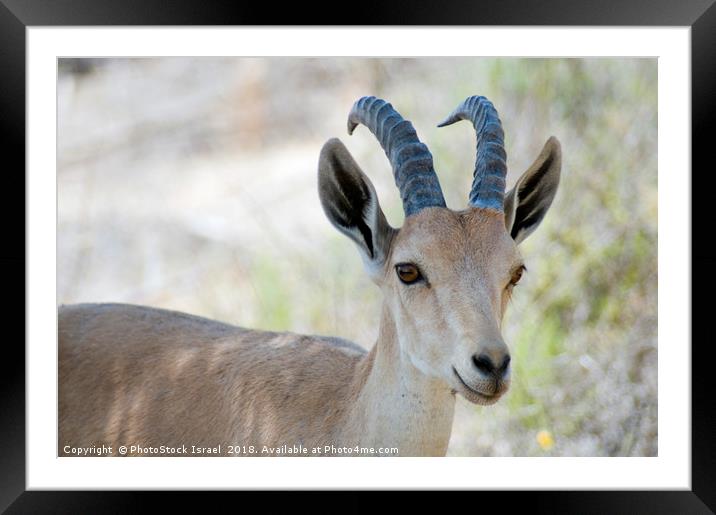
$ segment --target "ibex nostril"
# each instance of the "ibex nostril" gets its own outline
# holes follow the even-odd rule
[[[492,361],[490,357],[485,354],[473,355],[472,360],[475,366],[484,374],[489,375],[493,373],[495,369],[494,363]]]
[[[511,361],[511,358],[508,354],[503,360],[502,364],[501,365],[498,370],[501,374],[502,376],[505,373]]]
[[[478,355],[473,355],[472,360],[477,369],[485,375],[493,375],[499,378],[501,378],[505,376],[509,366],[511,359],[509,355],[506,355],[503,359],[499,367],[497,367],[489,356],[485,353]]]

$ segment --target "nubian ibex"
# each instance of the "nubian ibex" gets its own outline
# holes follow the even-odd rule
[[[429,149],[420,141],[414,128],[387,101],[365,96],[355,103],[348,117],[348,133],[361,123],[375,135],[390,161],[406,215],[401,229],[390,227],[381,209],[374,187],[339,139],[330,139],[322,148],[318,164],[318,186],[321,204],[330,222],[356,244],[371,280],[382,290],[384,297],[377,341],[370,351],[339,338],[255,331],[173,311],[123,304],[87,304],[63,306],[59,309],[59,455],[71,455],[102,446],[111,454],[123,454],[120,445],[128,446],[126,454],[188,454],[216,452],[220,454],[381,455],[381,448],[402,456],[445,456],[452,427],[456,392],[475,404],[494,404],[509,388],[511,371],[509,350],[501,335],[501,323],[511,292],[526,268],[516,246],[540,224],[555,195],[560,178],[561,152],[557,138],[549,138],[538,158],[505,195],[506,158],[502,125],[494,106],[485,97],[475,96],[467,98],[440,126],[470,119],[477,133],[477,156],[467,209],[447,209]]]

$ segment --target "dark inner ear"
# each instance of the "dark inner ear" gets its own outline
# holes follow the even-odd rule
[[[540,222],[548,206],[542,206],[551,202],[551,198],[548,198],[541,194],[539,184],[553,165],[554,155],[550,153],[538,169],[526,177],[524,181],[520,184],[517,193],[519,200],[515,214],[514,220],[520,222],[513,224],[511,232],[512,239],[516,238],[519,231],[524,227],[529,227]]]
[[[332,185],[333,201],[325,206],[335,223],[342,225],[346,229],[357,228],[363,237],[368,252],[371,259],[375,258],[374,254],[373,239],[371,231],[364,219],[364,214],[370,202],[370,192],[367,185],[356,176],[348,173],[338,173],[333,175],[333,179],[340,184]],[[335,169],[342,169],[342,164],[335,154],[329,156],[331,166]]]
[[[561,148],[558,140],[554,137],[550,137],[545,144],[540,154],[530,167],[525,171],[517,182],[515,187],[505,196],[505,222],[515,243],[520,243],[536,229],[546,214],[556,194],[560,179],[561,167]]]
[[[321,151],[318,169],[318,191],[321,204],[329,220],[337,229],[356,243],[370,274],[378,273],[388,254],[394,231],[387,222],[379,204],[375,189],[367,176],[363,173],[346,148],[339,140],[334,138],[326,142]]]

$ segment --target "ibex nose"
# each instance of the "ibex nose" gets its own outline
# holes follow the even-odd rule
[[[498,379],[503,379],[506,375],[508,371],[511,358],[508,353],[503,353],[498,356],[498,364],[493,361],[493,357],[483,352],[483,353],[473,355],[472,360],[477,369],[485,376],[493,376]]]

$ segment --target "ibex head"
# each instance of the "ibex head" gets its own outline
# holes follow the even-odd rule
[[[387,222],[371,182],[338,139],[330,139],[322,148],[319,165],[319,193],[323,208],[332,223],[358,245],[369,275],[384,291],[386,306],[393,319],[400,355],[425,374],[439,378],[470,401],[481,404],[492,404],[508,389],[510,380],[510,358],[508,348],[501,335],[501,322],[512,290],[525,269],[517,247],[540,223],[555,196],[559,181],[561,162],[560,144],[554,137],[548,139],[541,153],[511,191],[505,194],[506,157],[501,124],[494,106],[484,97],[473,96],[465,100],[440,126],[448,125],[462,119],[471,120],[477,133],[477,157],[467,210],[447,209],[429,150],[419,139],[413,126],[383,100],[366,96],[355,103],[348,118],[349,134],[360,124],[365,125],[377,138],[390,161],[406,215],[403,227],[395,230]]]

